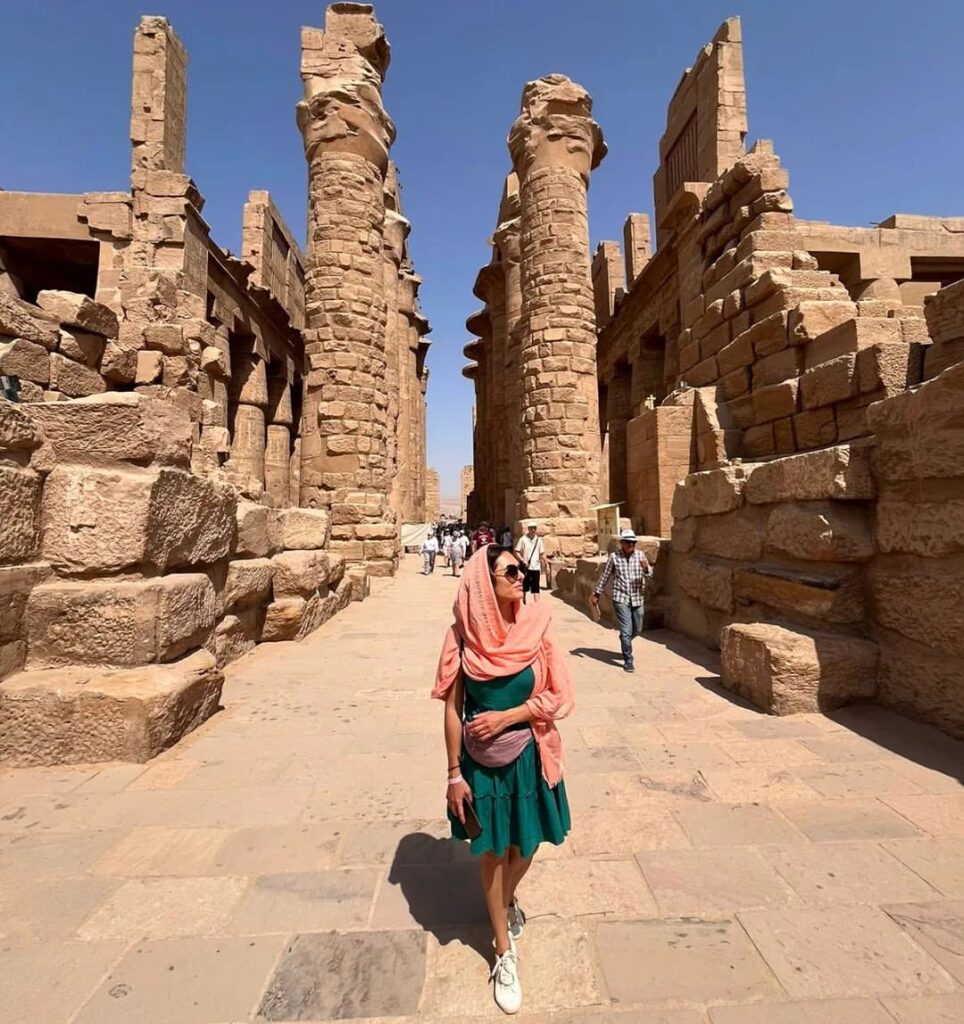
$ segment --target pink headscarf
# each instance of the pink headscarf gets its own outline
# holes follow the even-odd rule
[[[432,696],[437,699],[445,699],[460,670],[473,680],[485,681],[518,673],[532,665],[535,677],[533,691],[526,703],[533,716],[531,725],[540,749],[544,776],[551,787],[562,777],[562,744],[553,721],[567,716],[574,707],[571,681],[553,626],[548,602],[516,606],[516,622],[507,624],[500,613],[489,570],[486,546],[479,549],[466,565],[453,608],[454,622],[445,635]]]

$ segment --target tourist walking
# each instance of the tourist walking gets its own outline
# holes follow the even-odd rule
[[[423,558],[423,575],[429,575],[434,572],[435,560],[439,550],[438,540],[434,534],[430,533],[423,542],[421,547],[421,551]]]
[[[527,525],[526,534],[520,538],[515,550],[525,571],[523,586],[524,595],[531,594],[534,601],[538,601],[541,587],[541,577],[545,564],[545,558],[543,541],[537,532],[537,525],[530,521]]]
[[[444,722],[448,772],[447,803],[453,838],[470,840],[471,853],[480,857],[481,881],[495,940],[495,964],[491,974],[495,1001],[505,1013],[516,1013],[523,1002],[516,942],[522,938],[526,918],[515,893],[540,843],[561,844],[570,828],[570,815],[562,773],[562,745],[555,723],[573,709],[572,687],[561,646],[555,636],[549,605],[522,606],[522,571],[513,554],[492,543],[470,560],[461,579],[454,607],[454,622],[445,635],[432,696],[445,702]]]
[[[473,554],[482,547],[495,542],[495,537],[486,521],[482,521],[479,525],[471,537],[471,551]]]
[[[637,537],[632,529],[623,529],[619,536],[619,550],[610,553],[590,600],[594,608],[598,608],[599,596],[612,578],[612,601],[618,624],[624,672],[634,673],[634,664],[632,642],[634,637],[641,634],[644,608],[645,578],[652,575],[653,570],[645,555],[636,550]]]
[[[442,536],[442,545],[443,567],[447,567],[450,563],[451,551],[453,540],[452,534],[450,530],[446,529]]]
[[[451,548],[451,556],[450,560],[452,569],[452,575],[456,577],[461,577],[462,567],[465,562],[469,544],[468,537],[460,531],[456,535],[453,540]]]
[[[504,526],[500,533],[500,543],[503,548],[508,549],[512,549],[512,529],[508,526]]]

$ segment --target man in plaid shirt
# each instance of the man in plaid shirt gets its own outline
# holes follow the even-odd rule
[[[632,638],[642,632],[642,626],[645,583],[645,577],[652,575],[653,570],[645,555],[635,549],[637,538],[632,529],[623,529],[619,535],[620,551],[610,553],[590,600],[594,607],[598,607],[599,596],[612,578],[612,599],[618,625],[625,672],[634,673]]]

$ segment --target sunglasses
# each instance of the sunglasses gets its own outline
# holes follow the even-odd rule
[[[503,576],[510,581],[514,581],[522,576],[523,570],[517,565],[510,564],[501,572],[494,572],[492,576]]]

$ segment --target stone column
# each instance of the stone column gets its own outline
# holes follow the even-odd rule
[[[381,86],[389,61],[389,47],[370,5],[339,2],[326,10],[325,29],[303,28],[301,72],[306,96],[297,109],[309,168],[309,232],[306,277],[306,351],[308,368],[303,409],[301,505],[330,508],[340,535],[330,545],[350,562],[365,562],[373,575],[392,575],[397,564],[397,525],[389,504],[388,407],[386,372],[386,307],[383,286],[384,181],[394,128],[381,102]]]
[[[590,274],[587,193],[590,172],[606,154],[601,131],[591,117],[591,98],[585,90],[561,75],[549,75],[524,86],[520,116],[512,126],[508,142],[519,184],[522,295],[521,362],[525,410],[522,426],[524,485],[520,505],[521,516],[540,521],[547,552],[573,558],[591,551],[595,525],[590,509],[599,499],[599,448],[594,306]]]
[[[270,378],[268,382],[269,399],[268,406],[268,423],[266,430],[265,465],[264,469],[265,491],[275,508],[288,505],[290,488],[291,436],[293,416],[290,387],[286,379]]]
[[[408,221],[392,209],[386,209],[383,231],[383,285],[386,303],[385,347],[386,355],[386,391],[388,399],[387,459],[390,478],[390,503],[398,518],[402,520],[404,481],[400,460],[399,429],[404,420],[402,385],[404,350],[397,335],[400,283],[400,267],[404,256],[405,238],[409,229]],[[392,199],[386,189],[386,200]]]
[[[502,441],[505,453],[504,466],[504,516],[506,524],[513,526],[519,518],[519,500],[523,487],[522,429],[523,411],[523,392],[521,372],[521,338],[519,327],[522,310],[522,298],[520,252],[520,229],[517,176],[513,173],[507,176],[503,199],[500,209],[500,222],[494,235],[504,279],[505,341],[504,376],[502,383],[504,397],[505,423]]]

